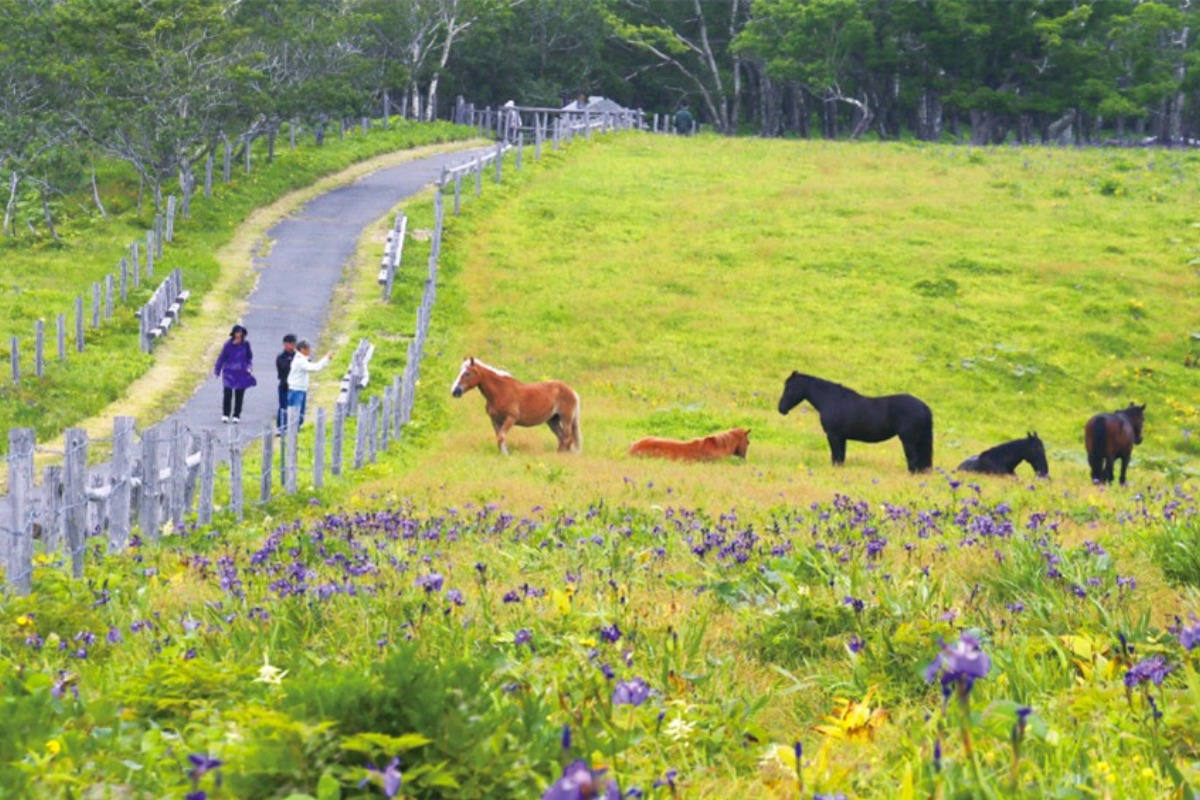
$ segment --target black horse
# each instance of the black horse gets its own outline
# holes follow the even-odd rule
[[[929,471],[933,466],[933,419],[931,409],[918,398],[905,394],[868,398],[844,386],[809,375],[793,372],[786,382],[778,407],[780,413],[785,415],[794,407],[807,399],[817,410],[830,447],[833,466],[844,464],[847,439],[874,443],[900,436],[910,472]]]
[[[997,475],[1015,475],[1015,469],[1021,462],[1028,462],[1038,477],[1048,477],[1049,473],[1047,460],[1043,443],[1036,432],[1031,432],[1024,438],[1008,442],[989,449],[962,462],[957,469],[963,471]]]

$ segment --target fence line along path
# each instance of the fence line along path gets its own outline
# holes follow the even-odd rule
[[[273,244],[267,257],[256,260],[257,286],[249,297],[244,318],[228,320],[229,328],[239,322],[247,328],[254,357],[253,373],[259,385],[247,390],[237,435],[244,440],[257,436],[275,419],[277,408],[277,380],[274,362],[284,335],[290,332],[314,342],[316,358],[328,351],[328,343],[316,341],[329,320],[331,297],[366,228],[403,200],[438,180],[444,170],[474,158],[480,151],[466,150],[437,155],[382,169],[348,185],[320,195],[267,232]],[[210,377],[175,416],[190,430],[221,429],[222,384],[212,373],[213,363],[197,363],[196,370],[205,370]],[[331,370],[318,379],[332,381],[339,377]]]

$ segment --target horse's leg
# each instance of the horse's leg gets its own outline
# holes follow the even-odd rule
[[[547,421],[547,425],[555,435],[558,441],[557,452],[566,452],[569,448],[569,444],[560,415],[555,414]]]
[[[1104,482],[1111,484],[1114,479],[1114,475],[1115,457],[1111,456],[1105,456],[1104,465]]]
[[[830,448],[833,466],[839,466],[844,465],[846,448],[846,439],[827,433],[827,438]]]
[[[1126,476],[1128,463],[1131,457],[1127,455],[1122,455],[1120,458],[1121,463],[1120,478],[1120,485],[1124,486],[1126,483]]]
[[[505,418],[499,423],[494,423],[496,434],[497,442],[500,452],[505,455],[509,454],[506,444],[506,434],[512,428],[515,423],[515,417],[510,416]]]
[[[920,454],[918,445],[916,439],[910,435],[900,436],[909,472],[914,473],[918,472],[920,468]]]

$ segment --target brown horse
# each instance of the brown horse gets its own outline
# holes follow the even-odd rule
[[[464,360],[459,374],[451,388],[451,394],[456,398],[477,386],[485,398],[487,412],[492,421],[500,451],[507,456],[506,433],[515,425],[529,427],[546,423],[558,438],[558,452],[579,451],[583,448],[580,424],[580,402],[578,394],[561,381],[550,381],[535,383],[522,383],[504,371],[495,369],[472,357]]]
[[[1127,468],[1134,445],[1142,443],[1145,404],[1138,406],[1131,403],[1128,407],[1111,413],[1094,415],[1085,425],[1085,443],[1093,482],[1111,483],[1114,478],[1114,464],[1117,459],[1121,460],[1120,484],[1125,485]]]
[[[652,457],[686,461],[709,461],[722,459],[731,456],[746,457],[749,444],[749,429],[736,428],[725,432],[687,441],[680,441],[655,437],[646,437],[634,443],[627,452],[633,456]]]

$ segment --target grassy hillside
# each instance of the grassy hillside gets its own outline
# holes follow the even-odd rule
[[[448,224],[438,302],[413,424],[398,451],[320,492],[306,489],[242,528],[221,524],[90,561],[86,586],[39,569],[32,599],[0,602],[0,681],[10,697],[0,721],[0,784],[51,794],[253,797],[540,797],[578,759],[595,787],[613,779],[634,797],[1179,797],[1200,786],[1200,622],[1200,508],[1193,474],[1194,360],[1194,181],[1187,155],[623,138],[585,143],[507,177]],[[815,413],[776,414],[778,395],[791,368],[824,375],[868,392],[913,391],[935,408],[939,467],[1035,426],[1049,442],[1052,479],[968,479],[948,473],[908,476],[897,444],[850,445],[848,467],[833,471]],[[558,456],[545,429],[510,436],[511,458],[498,456],[479,396],[448,397],[462,355],[469,352],[528,379],[561,377],[582,394],[585,454]],[[401,363],[423,270],[403,271],[394,306],[375,303],[371,273],[384,219],[332,334],[375,337],[375,374],[389,376]],[[1127,488],[1093,488],[1082,463],[1081,426],[1089,414],[1130,400],[1150,403],[1146,433]],[[748,462],[689,466],[630,460],[624,448],[646,433],[688,437],[737,424],[754,428]],[[408,206],[414,232],[429,226],[429,206]],[[417,237],[405,261],[420,266],[429,245]],[[189,756],[221,762],[203,770]]]

